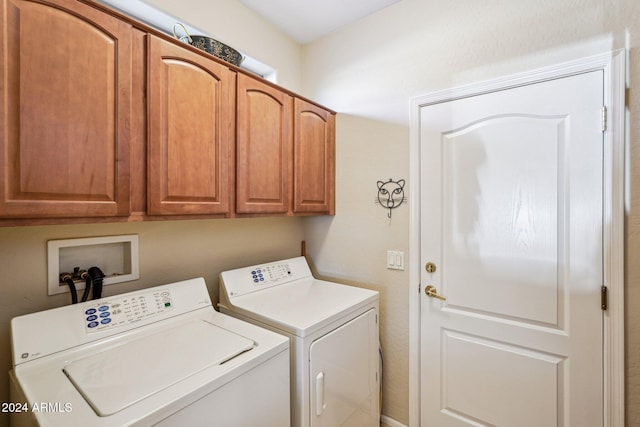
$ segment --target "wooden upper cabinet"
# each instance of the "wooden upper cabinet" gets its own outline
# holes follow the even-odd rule
[[[86,221],[87,217],[108,221],[136,217],[200,215],[204,217],[229,217],[235,215],[301,215],[334,213],[335,114],[260,79],[247,74],[100,6],[74,0],[0,0],[0,224]]]
[[[335,214],[335,115],[328,111],[306,101],[296,98],[294,109],[294,195],[293,214]]]
[[[96,217],[128,215],[130,202],[129,137],[129,118],[131,114],[131,28],[128,24],[76,0],[23,1],[19,0],[3,0],[0,16],[2,40],[0,47],[0,164],[3,178],[0,182],[0,218],[76,217]]]
[[[235,73],[220,64],[174,44],[150,35],[149,40],[148,83],[148,143],[147,212],[151,215],[214,214],[230,215],[232,185],[231,172],[235,110]]]
[[[292,112],[292,97],[284,92],[245,75],[238,75],[237,108],[236,171],[236,212],[240,214],[285,214],[289,211],[291,186]]]

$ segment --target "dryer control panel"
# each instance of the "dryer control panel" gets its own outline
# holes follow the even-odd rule
[[[251,269],[249,273],[254,284],[258,285],[274,283],[279,281],[288,279],[292,274],[291,268],[288,263],[278,263],[261,266],[257,266]]]
[[[96,332],[108,328],[116,327],[140,321],[166,312],[172,309],[172,303],[171,292],[167,289],[159,289],[144,293],[135,295],[117,296],[102,300],[98,303],[82,309],[85,326],[88,333]]]
[[[220,277],[221,291],[221,299],[236,297],[293,281],[313,277],[309,267],[304,257],[298,257],[289,259],[226,271],[221,273]]]

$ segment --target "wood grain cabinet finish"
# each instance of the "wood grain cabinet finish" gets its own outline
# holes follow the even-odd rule
[[[53,0],[41,1],[3,0],[0,16],[1,29],[0,56],[0,163],[3,175],[0,185],[0,218],[98,217],[128,215],[130,206],[129,133],[129,118],[131,114],[131,25],[75,0]]]
[[[291,186],[290,179],[291,174],[292,126],[292,109],[293,101],[291,96],[262,82],[243,75],[238,75],[237,113],[236,168],[236,213],[241,214],[285,214],[289,211]]]
[[[334,214],[335,114],[293,94],[173,40],[100,5],[76,0],[0,0],[0,66],[0,225],[68,222],[145,220],[165,216],[229,217],[233,216]]]
[[[148,120],[148,141],[147,214],[152,215],[213,214],[229,215],[231,210],[230,198],[232,193],[231,169],[235,116],[235,74],[227,67],[181,47],[151,35],[149,39]]]
[[[293,214],[335,214],[335,115],[326,110],[304,100],[296,98],[294,105],[294,155]]]

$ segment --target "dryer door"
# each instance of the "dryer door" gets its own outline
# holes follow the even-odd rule
[[[310,349],[310,427],[379,427],[379,367],[377,311],[373,308],[313,342]]]

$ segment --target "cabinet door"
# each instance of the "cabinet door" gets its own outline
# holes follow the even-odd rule
[[[0,185],[0,217],[10,218],[45,217],[91,217],[129,215],[129,180],[129,118],[131,111],[131,26],[78,1],[70,0],[50,0],[46,2],[15,0],[4,0],[0,13],[2,41],[0,47],[0,164],[3,178]]]
[[[335,115],[321,108],[303,100],[295,98],[295,110],[294,167],[294,213],[335,214]]]
[[[287,213],[289,209],[290,193],[292,126],[292,97],[272,87],[243,75],[238,75],[237,121],[237,141],[236,212],[241,214],[254,213]]]
[[[230,210],[230,165],[232,157],[235,103],[234,102],[235,74],[226,67],[202,56],[154,36],[149,36],[148,126],[148,155],[147,212],[152,215],[193,214],[228,214]]]

